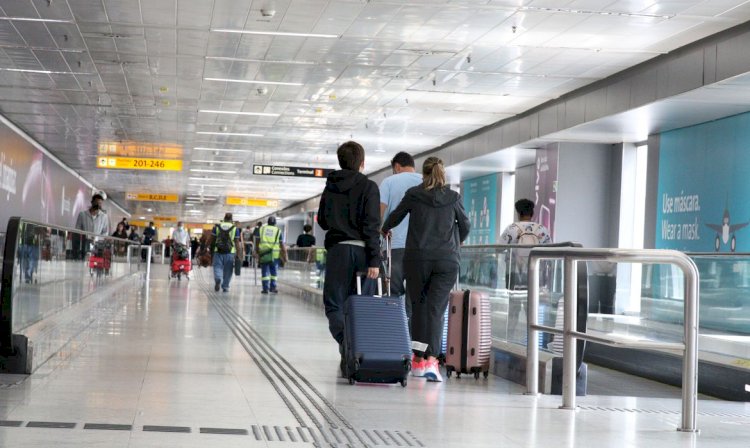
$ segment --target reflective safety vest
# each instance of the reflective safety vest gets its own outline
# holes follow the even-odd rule
[[[261,259],[260,263],[266,263],[280,258],[280,245],[281,231],[278,227],[270,225],[263,225],[260,230],[260,239],[258,249]]]
[[[317,248],[319,249],[316,249],[316,262],[320,263],[321,264],[325,264],[326,260],[326,250],[321,248]]]

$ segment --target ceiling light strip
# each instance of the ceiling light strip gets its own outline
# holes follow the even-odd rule
[[[672,19],[675,15],[657,14],[635,13],[609,11],[601,11],[580,9],[564,8],[536,7],[538,6],[522,6],[517,9],[520,11],[555,13],[563,13],[576,14],[593,15],[614,16],[638,18]]]
[[[277,113],[253,112],[230,111],[212,110],[199,110],[198,113],[211,113],[220,114],[237,115],[252,116],[273,117],[277,117],[281,115]]]
[[[209,160],[191,160],[192,163],[207,163],[228,164],[232,164],[239,165],[243,164],[243,162],[235,161],[229,161]]]
[[[283,60],[272,60],[256,59],[246,58],[226,57],[206,56],[206,60],[212,60],[234,62],[258,63],[265,64],[275,64],[298,65],[317,65],[317,63],[313,61],[305,61]]]
[[[219,170],[203,169],[199,169],[191,168],[190,171],[193,172],[211,173],[228,174],[237,174],[237,171],[229,170]]]
[[[4,68],[0,67],[0,71],[16,72],[23,73],[46,74],[63,75],[61,74],[70,75],[95,75],[94,73],[80,72],[70,72],[60,71],[40,70],[28,69],[8,68]]]
[[[74,23],[74,20],[56,19],[35,18],[31,17],[22,17],[4,16],[0,18],[0,20],[12,21],[31,22],[56,23]]]
[[[340,35],[330,34],[306,33],[281,32],[279,31],[256,31],[250,30],[228,29],[211,29],[212,32],[230,33],[237,34],[262,35],[274,36],[289,37],[321,38],[340,38]]]
[[[192,149],[200,151],[210,151],[229,152],[248,153],[252,153],[253,151],[252,150],[242,149],[217,148],[203,147],[195,147]]]
[[[209,81],[228,82],[239,83],[254,84],[269,85],[292,86],[302,86],[302,83],[288,82],[265,81],[253,80],[236,79],[222,78],[216,78],[208,77],[203,80]]]
[[[263,137],[263,135],[261,134],[249,133],[241,133],[223,132],[201,131],[200,131],[196,133],[202,135],[217,135],[236,136],[259,137]]]

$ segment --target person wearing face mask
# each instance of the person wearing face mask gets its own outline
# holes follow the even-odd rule
[[[110,227],[109,218],[106,213],[102,208],[104,198],[102,194],[97,193],[92,196],[90,208],[79,213],[76,221],[75,228],[79,230],[100,235],[107,236],[110,232]],[[76,258],[80,259],[84,259],[88,246],[86,236],[74,235],[73,248],[74,253],[77,254]]]
[[[184,227],[183,221],[182,223],[181,221],[177,223],[177,229],[173,233],[172,238],[175,244],[180,244],[185,246],[189,246],[190,241],[189,240],[189,235],[187,231]]]
[[[109,235],[110,227],[109,219],[105,211],[102,210],[102,206],[104,199],[102,195],[98,193],[92,196],[90,209],[81,211],[78,216],[75,227],[80,230],[100,235]]]

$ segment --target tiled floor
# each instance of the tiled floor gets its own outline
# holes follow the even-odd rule
[[[429,384],[413,378],[405,390],[398,386],[351,386],[337,376],[337,349],[330,339],[322,312],[291,295],[261,296],[250,273],[234,279],[230,293],[216,295],[196,276],[190,281],[170,282],[160,266],[152,274],[150,295],[135,294],[112,320],[101,324],[69,359],[44,368],[20,385],[0,390],[0,420],[69,422],[77,424],[73,429],[14,427],[0,428],[0,447],[72,446],[77,447],[202,447],[305,446],[303,436],[322,445],[382,446],[477,447],[652,447],[686,446],[731,448],[750,446],[750,404],[700,400],[699,416],[700,435],[678,433],[680,399],[590,396],[579,399],[582,409],[575,412],[559,410],[560,397],[527,397],[519,386],[494,377],[487,380],[453,379],[441,384]],[[280,389],[276,391],[223,319],[249,323],[253,328],[236,329]],[[130,431],[84,430],[84,423],[132,424]],[[341,428],[323,433],[300,428],[328,418]],[[144,425],[187,427],[191,433],[146,432]],[[200,428],[244,429],[248,435],[202,434]],[[300,372],[298,377],[283,369],[287,360]],[[282,359],[268,349],[263,340],[277,350]],[[201,276],[208,281],[211,271],[203,269]],[[295,418],[282,395],[299,414]]]

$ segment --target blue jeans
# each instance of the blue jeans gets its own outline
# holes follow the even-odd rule
[[[213,253],[213,263],[214,277],[215,281],[221,282],[221,286],[223,290],[228,290],[233,273],[235,254],[231,253],[227,254]]]
[[[271,263],[261,263],[262,279],[262,283],[263,291],[269,291],[269,283],[272,291],[277,289],[277,271],[278,259],[274,259]]]
[[[22,271],[24,275],[24,280],[29,283],[32,280],[33,274],[36,268],[38,259],[38,250],[37,246],[25,244],[21,246],[21,261]]]

